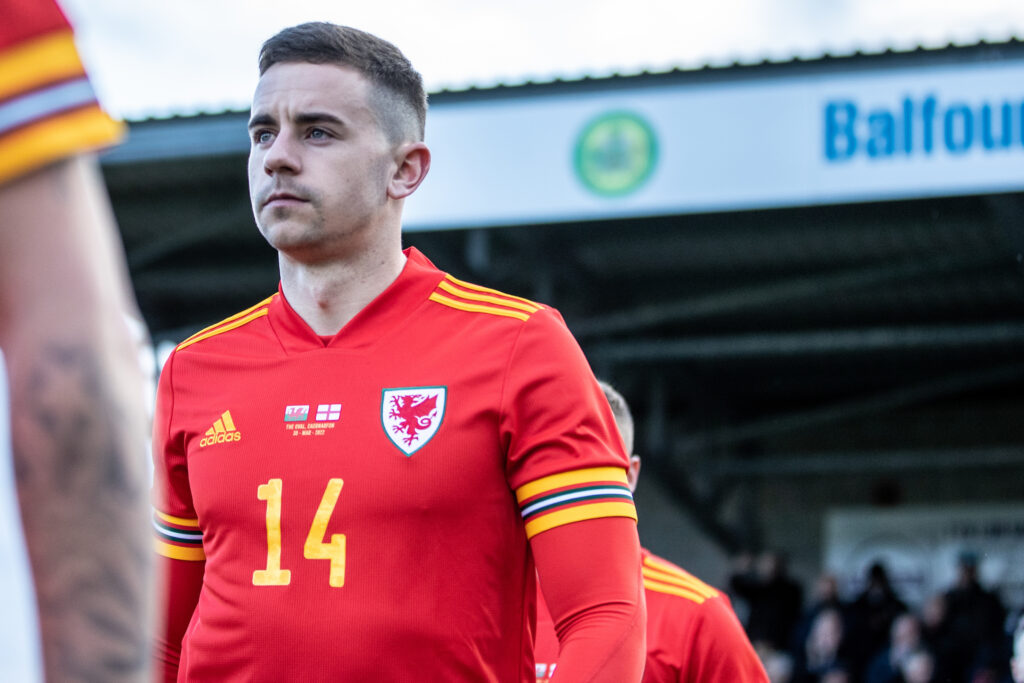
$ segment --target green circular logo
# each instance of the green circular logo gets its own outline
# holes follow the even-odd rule
[[[574,158],[577,175],[585,186],[595,193],[606,196],[621,196],[635,191],[649,178],[655,167],[658,153],[656,137],[653,128],[637,114],[626,111],[616,111],[603,114],[590,122],[583,130],[576,143]]]

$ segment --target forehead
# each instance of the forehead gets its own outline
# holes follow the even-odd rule
[[[284,116],[311,110],[352,116],[359,115],[369,115],[369,83],[363,75],[351,67],[329,64],[314,64],[302,62],[274,64],[261,76],[254,93],[252,109],[254,114],[266,114]]]

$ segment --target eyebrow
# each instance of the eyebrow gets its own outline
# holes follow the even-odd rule
[[[345,126],[344,122],[336,116],[330,113],[313,111],[314,112],[304,112],[295,116],[295,122],[301,125],[306,125],[316,123],[331,123],[340,126]],[[248,122],[248,129],[261,126],[274,126],[278,123],[274,117],[268,114],[257,114]]]

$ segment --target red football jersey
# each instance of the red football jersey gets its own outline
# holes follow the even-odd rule
[[[51,0],[0,0],[0,109],[5,113],[0,118],[0,183],[46,164],[78,152],[90,150],[111,144],[120,135],[121,127],[101,111],[76,50],[71,30],[59,7]]]
[[[768,683],[768,677],[731,606],[728,597],[674,564],[643,550],[643,573],[647,611],[647,658],[642,683]],[[539,595],[536,652],[536,683],[548,683],[556,670],[559,647],[551,617],[543,601]]]
[[[558,314],[550,308],[456,280],[411,248],[402,275],[330,340],[318,337],[290,307],[281,293],[180,343],[167,362],[160,379],[155,428],[155,522],[158,552],[182,562],[205,560],[202,590],[183,643],[181,680],[196,681],[519,681],[532,683],[535,572],[527,541],[533,535],[577,520],[636,516],[624,471],[626,460],[610,411],[583,355]]]

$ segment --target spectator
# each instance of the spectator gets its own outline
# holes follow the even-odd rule
[[[902,683],[904,677],[903,672],[904,665],[924,648],[924,642],[921,623],[918,617],[910,613],[904,613],[893,621],[889,645],[880,652],[870,661],[863,683]],[[934,660],[930,667],[934,671]]]
[[[855,678],[860,679],[869,662],[873,656],[887,645],[892,625],[897,616],[907,611],[906,605],[897,595],[891,585],[887,570],[881,562],[876,561],[869,568],[867,576],[867,585],[851,604],[849,614],[849,635],[851,664]]]
[[[999,673],[1005,671],[1005,664],[1008,658],[1005,650],[1003,628],[1006,616],[1006,611],[999,597],[981,586],[978,577],[979,558],[974,552],[962,552],[958,558],[956,583],[945,595],[949,633],[954,650],[958,655],[953,663],[956,668],[954,673],[962,680],[998,680]]]
[[[1011,674],[1013,683],[1024,683],[1024,618],[1020,619],[1013,634],[1013,646],[1012,657],[1010,661]]]
[[[795,653],[797,660],[795,668],[794,683],[844,683],[849,680],[849,671],[848,660],[844,651],[845,626],[842,614],[837,609],[826,609],[818,614],[813,623],[803,646]]]
[[[782,651],[790,649],[793,634],[801,613],[803,596],[801,586],[789,576],[785,554],[777,552],[765,552],[758,560],[755,571],[754,562],[750,556],[741,556],[737,562],[737,569],[729,579],[730,590],[747,604],[749,610],[746,625],[747,633],[755,647],[765,646]]]
[[[813,602],[804,612],[795,630],[793,641],[793,647],[799,647],[805,640],[816,617],[823,611],[827,609],[836,609],[845,617],[848,607],[839,595],[838,580],[834,573],[825,572],[818,577],[813,588]]]
[[[924,649],[919,649],[910,653],[901,664],[900,670],[902,677],[902,683],[932,683],[938,680],[935,676],[935,670],[934,666],[935,662],[933,655],[928,651]]]

